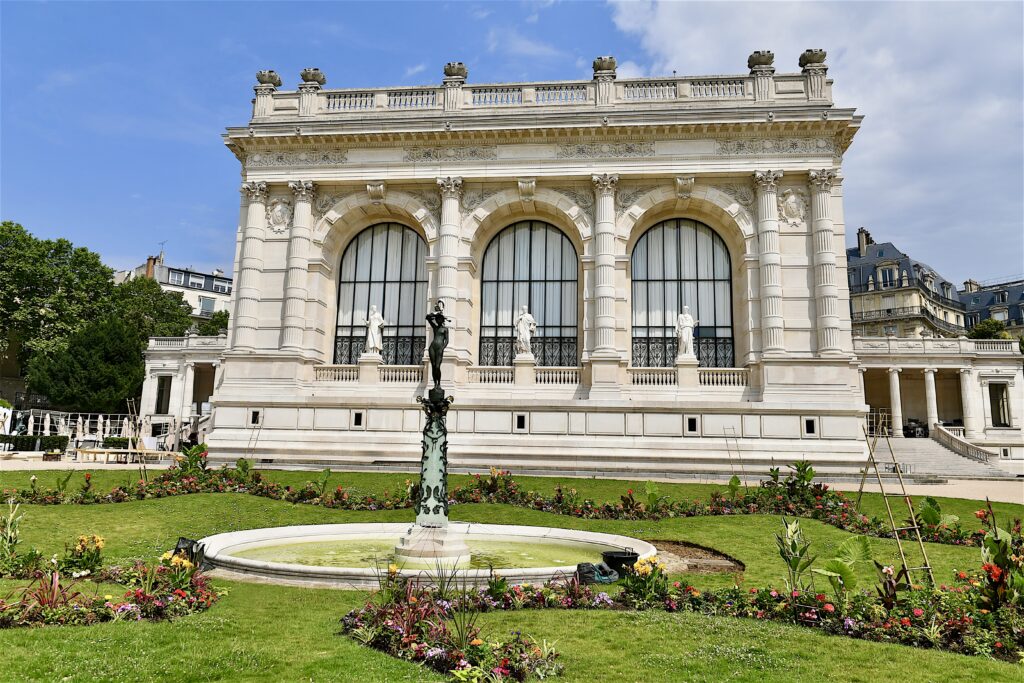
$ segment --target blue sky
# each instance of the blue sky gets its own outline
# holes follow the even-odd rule
[[[247,122],[255,70],[273,67],[292,89],[303,66],[319,66],[335,87],[438,83],[445,61],[465,61],[472,82],[590,78],[593,56],[615,54],[622,75],[744,73],[746,56],[754,49],[773,49],[778,71],[797,71],[796,58],[806,46],[827,49],[837,104],[857,107],[867,118],[844,162],[847,232],[866,225],[879,241],[889,240],[955,282],[1024,273],[1024,3],[606,3],[546,2],[351,3],[197,2],[44,3],[0,2],[0,215],[42,236],[65,236],[100,253],[115,268],[137,265],[165,239],[168,258],[173,264],[230,269],[237,216],[239,166],[219,139],[224,127]]]

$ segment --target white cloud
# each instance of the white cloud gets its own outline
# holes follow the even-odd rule
[[[646,69],[642,66],[633,61],[626,61],[617,65],[616,72],[618,78],[638,78],[645,77],[647,73]]]
[[[645,73],[713,74],[745,72],[746,56],[755,49],[772,49],[778,72],[798,72],[797,57],[807,47],[826,48],[837,106],[855,106],[866,118],[843,162],[846,228],[849,238],[861,224],[869,228],[878,241],[889,241],[956,282],[972,276],[980,279],[1024,270],[1024,204],[1021,189],[1024,184],[1024,34],[1021,30],[1024,8],[1020,3],[688,3],[612,2],[613,19],[620,30],[636,38],[649,59]]]
[[[491,10],[480,7],[476,7],[471,10],[471,15],[474,19],[478,20],[482,20],[487,18],[492,14]]]
[[[525,20],[526,23],[537,23],[539,19],[539,14],[535,12],[526,17]]]
[[[543,42],[522,35],[513,27],[507,27],[500,30],[492,28],[488,34],[487,40],[488,50],[493,53],[498,52],[516,56],[535,58],[552,58],[562,56],[562,52],[554,47]]]
[[[420,63],[409,67],[405,68],[405,77],[409,78],[426,70],[426,63]]]

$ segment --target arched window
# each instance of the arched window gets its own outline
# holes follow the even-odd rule
[[[727,247],[719,235],[703,223],[685,219],[671,219],[653,226],[638,239],[631,257],[632,297],[632,366],[637,367],[667,367],[674,364],[677,348],[675,322],[684,305],[689,307],[691,316],[698,322],[694,330],[695,353],[702,367],[732,367],[734,363],[734,346],[732,324],[731,262]]]
[[[480,354],[479,365],[511,365],[514,357],[514,322],[522,305],[526,305],[537,322],[537,329],[532,341],[532,350],[539,366],[574,366],[578,365],[577,338],[578,268],[576,251],[568,237],[555,227],[540,221],[522,221],[505,228],[492,239],[485,252],[483,260]]]
[[[424,322],[427,293],[427,280],[425,262],[427,250],[425,241],[412,229],[396,223],[383,223],[365,229],[348,245],[341,259],[338,300],[338,314],[335,347],[335,364],[356,364],[365,346],[367,317],[370,305],[375,305],[385,320],[383,331],[382,352],[384,363],[392,365],[416,365],[422,362],[426,335]]]

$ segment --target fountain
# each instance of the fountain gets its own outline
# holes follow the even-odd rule
[[[414,525],[389,523],[315,525],[248,530],[215,535],[201,540],[206,563],[223,576],[242,579],[255,578],[282,583],[312,584],[348,588],[375,587],[381,568],[394,563],[402,575],[427,583],[445,569],[460,568],[460,578],[470,584],[483,584],[494,574],[514,583],[540,583],[573,573],[579,562],[601,562],[601,552],[631,550],[643,558],[657,554],[654,546],[641,540],[616,535],[545,527],[457,523],[449,523],[447,481],[448,435],[445,416],[453,400],[441,387],[442,358],[449,336],[443,303],[439,301],[426,317],[434,336],[428,349],[433,383],[426,396],[417,398],[426,415],[422,444],[421,470]],[[529,354],[529,334],[520,334],[524,354]]]

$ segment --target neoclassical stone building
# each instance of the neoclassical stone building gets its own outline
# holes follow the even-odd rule
[[[285,91],[274,71],[258,73],[252,119],[223,137],[243,167],[232,324],[217,371],[210,442],[214,456],[372,467],[419,462],[422,416],[415,399],[425,388],[425,313],[439,300],[452,320],[443,383],[456,400],[449,417],[452,465],[458,468],[511,467],[520,471],[657,473],[721,471],[740,453],[748,468],[812,457],[824,471],[863,462],[866,402],[851,335],[844,243],[841,161],[862,117],[833,104],[823,50],[807,50],[796,73],[776,74],[770,51],[751,54],[746,75],[617,80],[614,58],[597,58],[591,81],[471,85],[462,63],[447,64],[441,86],[328,90],[323,72],[307,68],[296,91]],[[525,306],[536,322],[529,356],[516,353],[514,322]],[[676,320],[686,305],[692,315],[694,358],[678,357]],[[381,354],[364,352],[371,307],[384,319]],[[163,356],[151,354],[150,374],[158,373]]]

